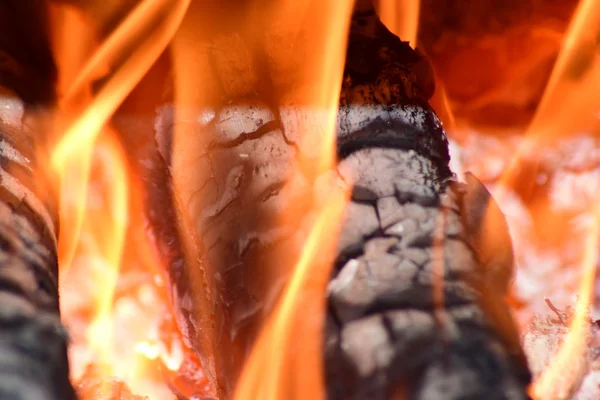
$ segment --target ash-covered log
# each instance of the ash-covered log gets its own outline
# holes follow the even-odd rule
[[[503,300],[512,275],[512,250],[504,219],[484,187],[471,175],[466,184],[457,183],[449,167],[448,144],[441,124],[427,102],[434,91],[433,75],[427,60],[389,32],[378,20],[370,4],[361,1],[353,17],[337,123],[339,173],[355,184],[342,229],[334,273],[327,293],[329,305],[324,353],[329,399],[445,398],[450,399],[525,399],[530,375],[510,312]],[[276,46],[290,48],[278,34],[264,36],[265,47],[258,46],[251,24],[237,6],[220,5],[226,23],[199,11],[195,25],[207,26],[208,35],[198,38],[195,60],[203,77],[202,103],[180,120],[172,107],[162,108],[157,123],[157,142],[173,180],[173,202],[181,229],[164,244],[183,243],[186,262],[177,254],[169,265],[179,324],[222,400],[231,398],[239,375],[266,314],[271,310],[290,272],[284,266],[297,258],[296,236],[303,224],[302,218],[282,227],[282,216],[309,214],[310,204],[293,202],[294,194],[312,188],[307,171],[298,171],[290,166],[307,151],[299,146],[297,123],[314,117],[309,105],[295,108],[284,101],[294,86],[302,55],[289,50],[287,54]],[[173,131],[183,124],[191,128],[186,135],[173,140]]]
[[[530,375],[519,341],[518,331],[503,300],[512,275],[512,248],[504,218],[486,190],[472,175],[468,175],[466,184],[457,183],[449,169],[448,143],[440,122],[427,102],[433,91],[433,84],[426,60],[385,29],[371,8],[355,14],[352,24],[338,121],[339,171],[354,187],[341,234],[334,276],[329,286],[329,314],[326,344],[327,387],[330,399],[382,399],[395,398],[418,399],[463,399],[467,398],[524,399]]]
[[[27,1],[9,0],[0,2],[0,242],[0,399],[53,400],[75,399],[75,394],[70,383],[66,348],[67,334],[60,320],[58,296],[58,274],[56,244],[58,230],[55,199],[50,180],[49,167],[42,151],[47,150],[49,127],[38,118],[40,113],[47,112],[55,99],[54,88],[56,73],[50,51],[45,1],[39,0]]]

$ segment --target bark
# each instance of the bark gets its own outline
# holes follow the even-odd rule
[[[523,399],[530,375],[508,307],[502,300],[512,274],[512,251],[504,220],[486,190],[472,175],[466,184],[456,183],[450,170],[447,142],[442,126],[427,102],[434,90],[433,74],[427,60],[384,28],[369,7],[360,7],[353,18],[337,126],[340,177],[349,178],[355,185],[339,241],[335,272],[328,290],[328,326],[325,335],[326,382],[330,399],[392,398],[401,394],[413,399],[450,398]],[[179,324],[190,344],[199,355],[206,373],[223,399],[231,397],[240,370],[266,314],[270,310],[288,275],[288,264],[298,256],[297,237],[311,204],[293,201],[312,189],[311,172],[291,168],[298,158],[309,156],[310,150],[299,146],[297,125],[318,117],[308,104],[290,105],[284,101],[295,88],[293,83],[304,56],[275,34],[264,36],[266,46],[257,50],[255,38],[249,39],[234,19],[220,32],[217,18],[213,18],[210,39],[198,43],[199,56],[195,59],[207,83],[202,92],[206,101],[180,120],[169,106],[161,111],[157,124],[158,142],[173,178],[173,197],[187,263],[175,256],[170,271]],[[177,145],[170,141],[174,126],[192,126]],[[282,227],[281,218],[293,213],[301,217]]]
[[[55,71],[50,54],[45,10],[43,1],[3,1],[0,6],[0,56],[3,61],[0,67],[0,76],[2,109],[0,127],[0,304],[0,398],[13,399],[74,399],[75,395],[68,378],[69,372],[66,349],[67,333],[60,321],[58,297],[58,275],[56,245],[57,225],[55,201],[48,174],[48,167],[42,154],[46,144],[48,129],[39,122],[34,111],[41,105],[50,105],[54,98]]]

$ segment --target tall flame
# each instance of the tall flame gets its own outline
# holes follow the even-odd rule
[[[329,279],[342,213],[346,206],[348,191],[342,190],[325,193],[326,203],[317,205],[315,211],[317,216],[304,245],[301,255],[292,272],[290,280],[275,309],[264,325],[241,374],[235,394],[235,400],[262,399],[266,400],[311,398],[324,399],[325,395],[322,353],[322,342],[325,319],[325,288]],[[293,27],[304,23],[306,17],[311,17],[311,30],[306,45],[310,49],[309,56],[305,58],[299,84],[304,84],[304,90],[294,93],[290,102],[294,108],[307,105],[306,111],[313,114],[312,122],[298,124],[300,149],[310,149],[310,157],[300,158],[298,169],[314,171],[313,180],[320,176],[327,177],[335,167],[336,119],[353,2],[349,0],[331,2],[286,0],[279,2],[273,11],[273,19]],[[318,185],[315,181],[315,191]]]
[[[559,136],[577,132],[587,131],[598,126],[598,114],[600,110],[600,94],[597,90],[600,85],[600,2],[593,0],[581,0],[575,12],[562,44],[561,50],[542,98],[527,132],[535,138],[547,140],[555,139]]]
[[[144,0],[134,9],[92,55],[82,69],[81,64],[94,45],[93,31],[84,23],[85,19],[68,7],[53,14],[63,18],[62,32],[58,32],[55,50],[57,63],[60,67],[63,97],[59,101],[61,119],[57,124],[57,133],[60,138],[52,153],[51,164],[60,180],[60,223],[59,256],[62,280],[68,278],[68,273],[78,249],[83,244],[91,254],[87,258],[88,275],[94,274],[95,291],[92,320],[88,328],[88,344],[102,370],[102,375],[125,378],[132,387],[136,387],[136,381],[143,366],[129,363],[115,349],[113,318],[115,291],[127,232],[130,181],[123,151],[116,134],[105,124],[169,44],[183,17],[189,4],[190,0]],[[92,212],[88,197],[90,176],[93,162],[99,163],[105,179],[101,180],[106,198],[103,209]],[[100,77],[106,78],[96,91],[91,91],[91,84]],[[82,227],[91,233],[91,238],[81,237]],[[95,245],[85,244],[86,239],[94,241]],[[79,43],[74,37],[86,37]]]
[[[290,399],[325,399],[325,393],[323,381],[324,374],[322,356],[322,334],[324,327],[324,293],[328,278],[334,250],[333,243],[326,241],[323,245],[323,239],[336,236],[342,211],[347,201],[344,194],[337,192],[320,212],[318,219],[314,225],[292,276],[278,306],[269,319],[255,344],[238,383],[235,396],[236,400],[262,399],[267,400]]]
[[[111,367],[118,356],[112,353],[113,334],[112,317],[113,300],[124,247],[126,230],[128,219],[128,178],[126,172],[125,158],[115,135],[110,130],[108,135],[101,135],[95,152],[106,174],[112,183],[111,189],[105,191],[108,197],[106,207],[104,207],[99,220],[92,220],[91,215],[86,218],[85,223],[94,223],[93,232],[98,247],[97,251],[102,263],[101,270],[94,278],[98,290],[95,294],[95,315],[87,333],[91,351],[98,355],[98,361],[105,375],[109,376],[113,374]]]
[[[61,108],[65,114],[72,113],[75,109],[78,114],[68,126],[62,138],[53,151],[51,161],[52,167],[63,177],[69,174],[68,187],[63,185],[60,200],[74,198],[77,205],[73,219],[72,210],[65,203],[61,204],[61,228],[63,232],[60,236],[59,248],[62,268],[70,265],[81,227],[83,216],[89,171],[89,162],[94,141],[106,122],[153,64],[169,43],[181,21],[191,0],[165,0],[155,1],[145,0],[130,14],[102,45],[83,69],[61,103]],[[107,66],[112,68],[109,77],[83,110],[78,112],[82,95],[89,87],[93,79],[98,77],[99,69]]]

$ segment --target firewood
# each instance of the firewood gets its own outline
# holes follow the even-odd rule
[[[412,399],[439,398],[524,399],[531,378],[512,316],[503,299],[512,276],[512,252],[506,226],[489,194],[472,180],[466,185],[456,182],[449,168],[448,143],[441,123],[427,103],[434,90],[433,74],[427,60],[385,29],[369,6],[362,2],[352,21],[337,124],[339,174],[355,184],[341,232],[334,272],[327,294],[329,306],[324,352],[328,398],[383,399],[404,395]],[[301,218],[282,227],[281,218],[289,214],[292,203],[298,215],[310,215],[310,204],[292,202],[293,196],[311,190],[310,172],[293,169],[294,160],[311,152],[299,146],[297,122],[317,118],[309,105],[296,106],[285,103],[302,59],[297,53],[283,57],[270,35],[262,52],[230,23],[222,33],[216,27],[207,43],[198,43],[203,52],[194,60],[209,83],[202,88],[205,102],[178,121],[172,107],[164,107],[157,120],[157,139],[173,180],[173,202],[181,225],[177,238],[187,253],[186,262],[174,255],[169,265],[179,324],[222,399],[231,398],[237,379],[266,314],[271,309],[290,272],[282,266],[298,255],[296,241],[304,223]],[[492,246],[480,237],[490,232],[484,221],[488,208],[494,212],[501,240]],[[174,152],[170,138],[177,124],[191,124],[199,134],[186,136]]]
[[[74,399],[75,395],[69,380],[69,370],[66,351],[67,333],[60,320],[58,296],[57,237],[58,232],[55,197],[43,151],[47,150],[48,126],[40,122],[36,112],[41,105],[50,106],[55,99],[54,84],[56,74],[48,46],[44,2],[35,0],[30,2],[4,1],[0,3],[0,56],[4,61],[0,67],[0,100],[3,104],[0,116],[0,362],[0,399]]]
[[[341,149],[353,142],[362,143],[341,160],[339,169],[355,186],[346,221],[348,228],[343,226],[336,273],[329,287],[330,316],[326,350],[329,397],[333,399],[354,398],[384,399],[401,394],[411,399],[432,398],[491,398],[514,399],[526,398],[525,389],[531,378],[520,346],[518,332],[503,300],[512,275],[512,251],[505,221],[487,192],[470,177],[467,185],[457,184],[448,168],[449,157],[446,138],[440,122],[426,103],[432,91],[422,89],[428,84],[423,58],[392,36],[371,12],[356,17],[351,30],[340,113],[356,104],[371,104],[360,123],[343,125],[338,133]],[[392,95],[386,99],[376,81],[387,76]],[[401,74],[391,74],[397,64],[388,62],[389,58],[406,67],[405,76],[413,76],[403,82]],[[436,281],[441,278],[442,304],[435,304]],[[372,75],[370,80],[359,82],[367,63]],[[350,226],[357,226],[357,220],[362,228],[358,237]],[[493,244],[485,238],[494,234],[491,229],[497,230]],[[373,223],[366,223],[366,215],[372,215]],[[493,228],[484,220],[492,216]],[[419,60],[407,65],[410,56]]]

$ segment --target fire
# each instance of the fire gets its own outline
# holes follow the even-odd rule
[[[190,1],[145,1],[140,4],[102,44],[74,81],[61,102],[61,115],[67,115],[75,110],[77,117],[71,122],[53,151],[51,161],[53,167],[63,179],[73,171],[80,171],[76,176],[70,176],[68,180],[72,185],[67,188],[63,185],[63,190],[74,191],[77,206],[74,220],[61,208],[61,228],[64,232],[61,236],[60,247],[61,265],[69,266],[77,242],[83,217],[83,208],[89,171],[89,160],[94,141],[106,122],[153,64],[169,43],[184,15]],[[102,68],[112,68],[110,77],[91,99],[81,112],[80,103],[89,90],[90,83],[102,75]],[[59,199],[71,198],[64,191]],[[71,41],[71,47],[79,44]],[[71,35],[77,35],[80,31],[75,31]]]
[[[325,399],[324,376],[322,354],[322,333],[325,321],[325,290],[330,274],[339,226],[344,208],[347,203],[348,189],[332,193],[330,189],[319,192],[319,182],[315,181],[316,196],[323,198],[322,204],[317,204],[315,221],[305,242],[299,259],[293,269],[286,288],[277,306],[266,322],[242,371],[235,394],[235,400],[265,399],[269,400],[302,398]],[[304,21],[303,16],[310,15],[313,21],[306,45],[310,50],[303,66],[299,83],[308,89],[292,95],[288,100],[291,106],[308,105],[305,112],[318,114],[318,121],[298,124],[300,149],[310,149],[310,155],[303,154],[297,167],[302,171],[313,170],[313,179],[328,179],[335,166],[336,120],[350,19],[354,4],[350,0],[331,2],[287,0],[278,2],[272,14],[274,19],[294,28]],[[285,216],[283,223],[288,223],[299,216]],[[302,343],[302,350],[298,348],[297,343]],[[310,315],[310,321],[306,320],[305,315]]]
[[[199,165],[210,168],[208,163],[200,164],[196,160],[210,154],[198,136],[208,137],[210,142],[214,133],[197,121],[206,118],[212,120],[219,111],[221,90],[232,98],[230,104],[256,90],[245,89],[264,83],[254,81],[254,63],[265,62],[261,67],[268,70],[271,81],[284,82],[272,90],[281,114],[296,113],[294,132],[298,132],[298,137],[294,139],[298,154],[286,176],[303,175],[313,188],[293,191],[299,198],[287,200],[313,204],[313,198],[323,198],[312,211],[314,215],[297,262],[279,267],[291,270],[287,287],[275,310],[267,319],[242,370],[235,393],[236,399],[274,399],[296,397],[302,393],[311,398],[323,397],[320,330],[324,322],[324,295],[336,233],[345,203],[345,195],[318,189],[318,181],[328,180],[335,165],[335,124],[345,58],[347,36],[353,4],[352,0],[325,2],[311,0],[266,2],[250,2],[238,10],[192,6],[173,42],[172,51],[175,86],[175,129],[171,162],[175,189],[183,219],[180,227],[191,264],[203,257],[195,238],[202,235],[203,227],[197,228],[198,222],[185,214],[194,206],[192,200],[202,188],[193,189],[200,173],[210,176],[210,171],[198,171]],[[220,340],[210,329],[215,318],[210,316],[214,303],[208,302],[201,317],[209,322],[203,336],[196,339],[207,353],[214,352]],[[235,71],[240,75],[226,80],[225,87],[214,88],[221,77],[214,77],[213,63],[219,61],[221,56],[231,64],[245,66]],[[217,29],[217,34],[204,21],[227,21],[233,18],[237,25],[236,35],[227,36]],[[277,224],[291,226],[304,216],[292,205]],[[303,326],[297,318],[299,305],[314,309],[309,326]],[[287,345],[303,331],[306,351],[300,354]],[[207,374],[214,374],[219,365],[210,354],[206,354]],[[285,375],[292,370],[300,377],[298,381],[289,381]],[[212,46],[217,47],[222,44],[214,59],[208,60]],[[189,274],[197,274],[200,266],[188,269]],[[271,112],[265,105],[260,111]],[[284,89],[291,82],[294,89]],[[230,18],[228,12],[240,14]],[[210,35],[219,36],[226,37],[218,40]],[[209,281],[216,272],[209,272]],[[317,293],[308,299],[307,293]],[[273,346],[274,341],[282,345]]]
[[[93,227],[87,227],[87,229],[94,229],[98,242],[98,252],[105,261],[106,269],[97,278],[97,284],[100,290],[95,301],[94,309],[96,314],[88,332],[88,340],[93,351],[97,351],[102,358],[101,364],[110,364],[109,347],[112,341],[112,332],[113,328],[111,319],[115,287],[121,263],[128,219],[128,178],[126,174],[126,166],[124,156],[114,136],[101,137],[102,142],[98,143],[99,157],[106,158],[101,161],[106,173],[115,184],[107,193],[109,197],[105,208],[109,218],[105,224],[100,223]]]
[[[494,195],[501,202],[512,184],[518,180],[518,170],[524,159],[535,159],[538,153],[557,144],[559,139],[574,133],[585,132],[598,132],[598,114],[600,110],[600,96],[596,90],[600,85],[600,58],[597,51],[600,32],[600,3],[593,0],[581,0],[565,35],[559,56],[556,62],[540,103],[532,120],[521,145],[506,170]],[[575,316],[571,322],[569,333],[547,368],[536,380],[530,389],[532,396],[537,399],[565,398],[574,384],[569,375],[563,374],[575,360],[583,358],[586,351],[586,339],[589,328],[588,311],[594,300],[595,273],[597,262],[597,249],[600,230],[600,213],[595,203],[590,206],[591,212],[589,225],[585,233],[586,241],[581,263],[582,273]],[[533,212],[551,215],[551,210],[537,209]]]
[[[378,0],[378,12],[383,23],[395,34],[404,41],[409,41],[411,48],[416,48],[420,8],[420,0]]]
[[[555,65],[541,101],[529,126],[522,144],[503,176],[499,190],[495,195],[500,198],[504,195],[504,191],[516,177],[518,167],[525,157],[535,158],[536,153],[542,148],[556,143],[558,139],[573,133],[598,130],[597,118],[600,111],[600,96],[595,89],[600,86],[600,58],[597,53],[598,41],[600,34],[600,4],[593,0],[581,0],[565,35],[559,56]]]
[[[119,293],[132,214],[140,211],[132,206],[131,189],[135,186],[116,132],[106,122],[169,44],[173,52],[176,112],[183,121],[189,118],[185,105],[210,103],[212,99],[200,89],[210,84],[198,60],[195,44],[203,29],[187,12],[191,0],[146,0],[141,2],[100,45],[80,14],[66,7],[62,12],[64,30],[57,33],[57,58],[61,67],[61,114],[66,117],[57,124],[61,137],[52,154],[52,165],[60,179],[60,238],[59,247],[65,317],[67,323],[83,312],[86,331],[84,358],[75,369],[78,374],[91,359],[105,382],[111,376],[125,381],[134,392],[158,398],[169,396],[169,389],[150,384],[158,364],[170,371],[177,371],[185,363],[181,343],[175,339],[168,350],[161,341],[159,327],[162,314],[169,312],[159,269],[152,257],[143,264],[143,284],[125,295]],[[324,398],[321,336],[325,286],[328,281],[336,234],[349,193],[313,190],[310,195],[327,199],[314,207],[315,217],[279,303],[266,322],[244,368],[235,393],[235,400],[295,398]],[[301,157],[295,168],[310,172],[313,181],[326,177],[335,166],[335,124],[349,22],[353,4],[350,0],[331,2],[289,0],[274,2],[260,10],[291,32],[300,32],[306,15],[310,15],[312,28],[306,41],[309,50],[304,56],[297,83],[303,88],[285,98],[285,107],[302,106],[307,113],[319,114],[318,121],[300,122],[299,150],[312,150],[311,156]],[[551,78],[522,146],[504,176],[496,197],[503,197],[523,156],[530,156],[543,144],[573,132],[597,128],[600,97],[594,90],[600,86],[600,67],[597,52],[600,22],[600,3],[593,0],[582,0],[571,24]],[[572,323],[572,330],[549,369],[533,384],[532,393],[539,400],[554,397],[557,387],[570,385],[561,381],[560,373],[573,357],[582,357],[586,310],[593,301],[597,244],[600,233],[600,212],[594,208],[594,219],[588,230],[578,311]],[[421,2],[410,0],[379,0],[379,12],[389,29],[416,47]],[[80,282],[77,274],[93,274],[95,284],[90,297],[93,304],[83,311],[74,306],[68,291]],[[441,88],[434,99],[445,125],[454,126],[450,101]],[[180,139],[193,134],[192,127],[185,124],[176,128],[173,149],[183,145]],[[435,284],[437,307],[443,307],[443,279]],[[101,77],[105,80],[93,93],[90,83]],[[443,247],[439,245],[438,266],[443,269]],[[311,324],[298,320],[311,309]],[[301,335],[303,340],[302,352],[293,345]],[[287,376],[284,366],[294,369],[295,377]],[[128,323],[125,336],[117,323]],[[81,38],[78,44],[71,37]]]
[[[56,6],[53,15],[57,20],[55,51],[61,75],[59,87],[63,93],[59,101],[60,118],[57,122],[58,141],[52,153],[51,164],[60,182],[60,226],[59,255],[64,319],[69,324],[83,324],[87,333],[85,339],[75,337],[71,349],[74,378],[78,378],[86,364],[91,362],[95,373],[101,375],[101,391],[90,396],[110,396],[110,378],[123,379],[137,393],[141,393],[164,399],[170,391],[147,382],[151,375],[149,369],[155,360],[170,369],[177,370],[183,361],[183,356],[173,358],[170,352],[159,346],[159,326],[165,312],[165,295],[155,288],[160,286],[143,284],[133,296],[146,310],[132,314],[132,302],[117,295],[125,273],[121,271],[125,246],[131,233],[132,211],[139,214],[140,208],[131,209],[130,190],[134,182],[128,175],[127,163],[116,132],[106,125],[108,120],[168,45],[186,11],[189,1],[145,1],[140,3],[96,49],[96,36],[85,16],[68,7]],[[161,279],[156,266],[146,267],[151,280]],[[99,89],[92,91],[90,84],[100,77],[105,78]],[[94,282],[93,287],[87,288],[85,282]],[[81,37],[87,40],[72,40]]]
[[[600,57],[597,52],[600,44],[600,3],[593,0],[581,0],[565,35],[560,53],[541,101],[527,131],[533,140],[541,138],[552,141],[562,135],[593,129],[598,127],[598,113],[600,109],[600,96],[595,89],[600,87]]]
[[[334,247],[332,241],[328,240],[323,244],[324,238],[335,236],[340,224],[341,212],[347,202],[346,194],[338,193],[333,196],[319,213],[318,217],[307,239],[301,256],[279,304],[265,325],[247,361],[237,386],[235,400],[263,399],[268,400],[309,398],[314,399],[325,399],[325,391],[323,383],[322,332],[324,325],[324,293],[328,280]]]

